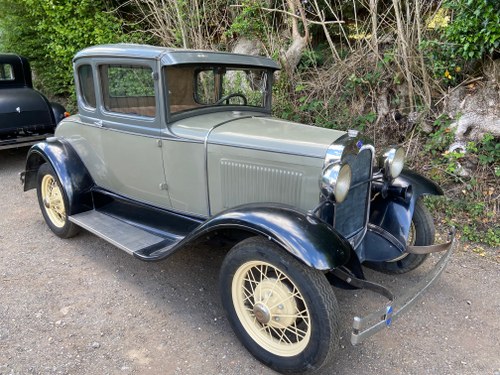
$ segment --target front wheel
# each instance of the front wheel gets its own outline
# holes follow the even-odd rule
[[[318,369],[331,358],[338,344],[339,331],[338,324],[338,305],[333,291],[324,274],[303,264],[270,241],[260,237],[253,237],[240,242],[227,255],[222,266],[220,276],[220,286],[222,301],[230,323],[236,334],[245,347],[259,360],[280,373],[304,373]]]
[[[408,245],[428,246],[434,244],[435,231],[434,222],[432,217],[422,200],[418,200],[416,203],[409,233],[407,244]],[[385,262],[366,262],[365,265],[378,271],[389,274],[402,274],[417,268],[425,261],[429,254],[419,254],[403,253],[401,256]]]
[[[45,220],[50,229],[58,236],[62,238],[70,238],[77,234],[79,230],[78,226],[69,221],[67,217],[67,213],[68,201],[67,196],[53,168],[48,163],[44,163],[38,170],[37,179],[37,194],[40,207]]]

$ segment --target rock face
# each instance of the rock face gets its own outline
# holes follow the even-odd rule
[[[457,141],[479,141],[487,132],[496,137],[500,137],[500,60],[498,59],[485,64],[484,70],[484,81],[478,83],[478,81],[465,86],[458,87],[451,92],[448,97],[445,110],[451,118],[458,119],[450,126],[455,128],[455,136]]]

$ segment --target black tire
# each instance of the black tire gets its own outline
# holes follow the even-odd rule
[[[336,298],[331,286],[323,273],[307,266],[270,241],[261,237],[253,237],[236,244],[226,257],[222,265],[220,275],[220,289],[222,301],[231,326],[242,343],[258,360],[280,373],[305,373],[317,370],[331,359],[338,345],[339,337],[338,316],[339,310]]]
[[[58,178],[54,170],[50,164],[44,163],[39,168],[37,176],[37,192],[38,200],[42,214],[49,228],[58,236],[62,238],[69,238],[75,236],[79,231],[79,227],[68,220],[67,216],[68,200],[67,195]]]
[[[435,230],[434,222],[430,213],[421,200],[418,200],[416,204],[412,220],[412,226],[413,238],[411,238],[412,233],[410,233],[408,244],[411,245],[426,246],[434,244]],[[389,274],[402,274],[408,272],[417,268],[425,261],[429,254],[415,254],[405,253],[402,256],[390,261],[380,262],[365,262],[364,265],[378,271]]]

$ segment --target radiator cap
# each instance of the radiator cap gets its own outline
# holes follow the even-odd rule
[[[349,137],[352,138],[354,138],[358,136],[359,132],[358,130],[353,129],[349,129],[347,132]]]

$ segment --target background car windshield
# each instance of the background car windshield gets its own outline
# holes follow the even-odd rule
[[[170,113],[173,113],[208,106],[244,106],[260,108],[264,108],[266,103],[267,83],[268,72],[262,69],[248,68],[212,67],[201,68],[197,67],[180,67],[167,67],[166,72],[169,94]]]

